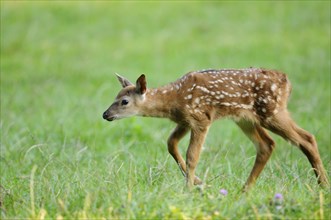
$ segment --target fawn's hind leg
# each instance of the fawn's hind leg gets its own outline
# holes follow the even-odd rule
[[[177,125],[177,126],[173,131],[168,139],[168,143],[167,141],[168,146],[168,150],[169,152],[175,160],[179,167],[185,178],[186,176],[186,163],[180,154],[178,150],[178,144],[181,139],[187,134],[190,129],[188,126],[182,125]],[[195,185],[198,185],[202,183],[202,181],[197,177],[195,177],[194,182]]]
[[[256,148],[257,153],[254,165],[252,170],[244,186],[243,191],[248,191],[249,189],[254,183],[264,168],[266,164],[272,153],[275,144],[273,140],[261,126],[248,121],[240,121],[242,122],[237,122],[238,125],[254,144]]]
[[[315,174],[318,179],[318,183],[322,186],[329,186],[328,180],[322,163],[316,142],[314,136],[301,128],[292,120],[288,112],[284,110],[273,116],[271,120],[270,120],[263,126],[268,129],[284,138],[284,139],[289,141],[293,144],[299,147],[300,150],[305,154],[314,170]]]

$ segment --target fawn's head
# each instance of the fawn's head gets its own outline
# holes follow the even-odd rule
[[[111,121],[131,116],[138,115],[139,113],[139,107],[144,100],[146,91],[147,90],[146,85],[146,79],[143,73],[137,80],[135,85],[128,80],[121,76],[116,74],[119,81],[123,87],[118,94],[115,99],[115,100],[107,110],[103,114],[103,118],[106,120]]]

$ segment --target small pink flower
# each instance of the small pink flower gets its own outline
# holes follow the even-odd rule
[[[282,194],[278,193],[276,193],[274,197],[274,199],[279,201],[283,200],[283,198]]]
[[[282,209],[283,197],[283,195],[279,193],[276,193],[274,197],[274,203],[277,210],[278,210]]]
[[[226,196],[228,193],[229,192],[225,189],[221,189],[219,192],[221,195]]]

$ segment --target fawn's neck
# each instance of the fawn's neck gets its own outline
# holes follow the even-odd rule
[[[143,106],[141,106],[141,115],[147,117],[172,118],[172,114],[174,109],[176,108],[177,102],[177,93],[173,88],[169,86],[153,89],[148,89],[145,95],[145,100]]]

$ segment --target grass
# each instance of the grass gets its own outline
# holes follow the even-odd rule
[[[0,167],[1,173],[0,206],[2,219],[36,218],[43,219],[99,218],[176,219],[330,219],[331,207],[330,189],[323,190],[319,188],[308,161],[301,152],[276,136],[277,147],[267,166],[250,193],[242,194],[240,190],[247,177],[254,162],[255,148],[231,121],[225,120],[217,122],[211,128],[196,172],[209,186],[202,191],[196,190],[188,194],[184,188],[184,179],[174,161],[167,153],[166,140],[175,125],[167,120],[146,118],[131,118],[107,124],[100,116],[113,100],[120,87],[113,73],[117,72],[134,81],[141,73],[146,73],[149,86],[156,87],[172,81],[189,71],[207,68],[246,67],[253,66],[280,69],[288,74],[294,89],[288,106],[294,118],[302,127],[316,135],[322,159],[329,176],[331,171],[330,134],[330,1],[281,2],[61,2],[1,1],[1,156]],[[275,193],[281,193],[285,199],[279,209],[273,200]],[[187,136],[181,143],[181,150],[184,155],[188,140]],[[219,193],[219,189],[226,189],[229,195],[223,196]]]

